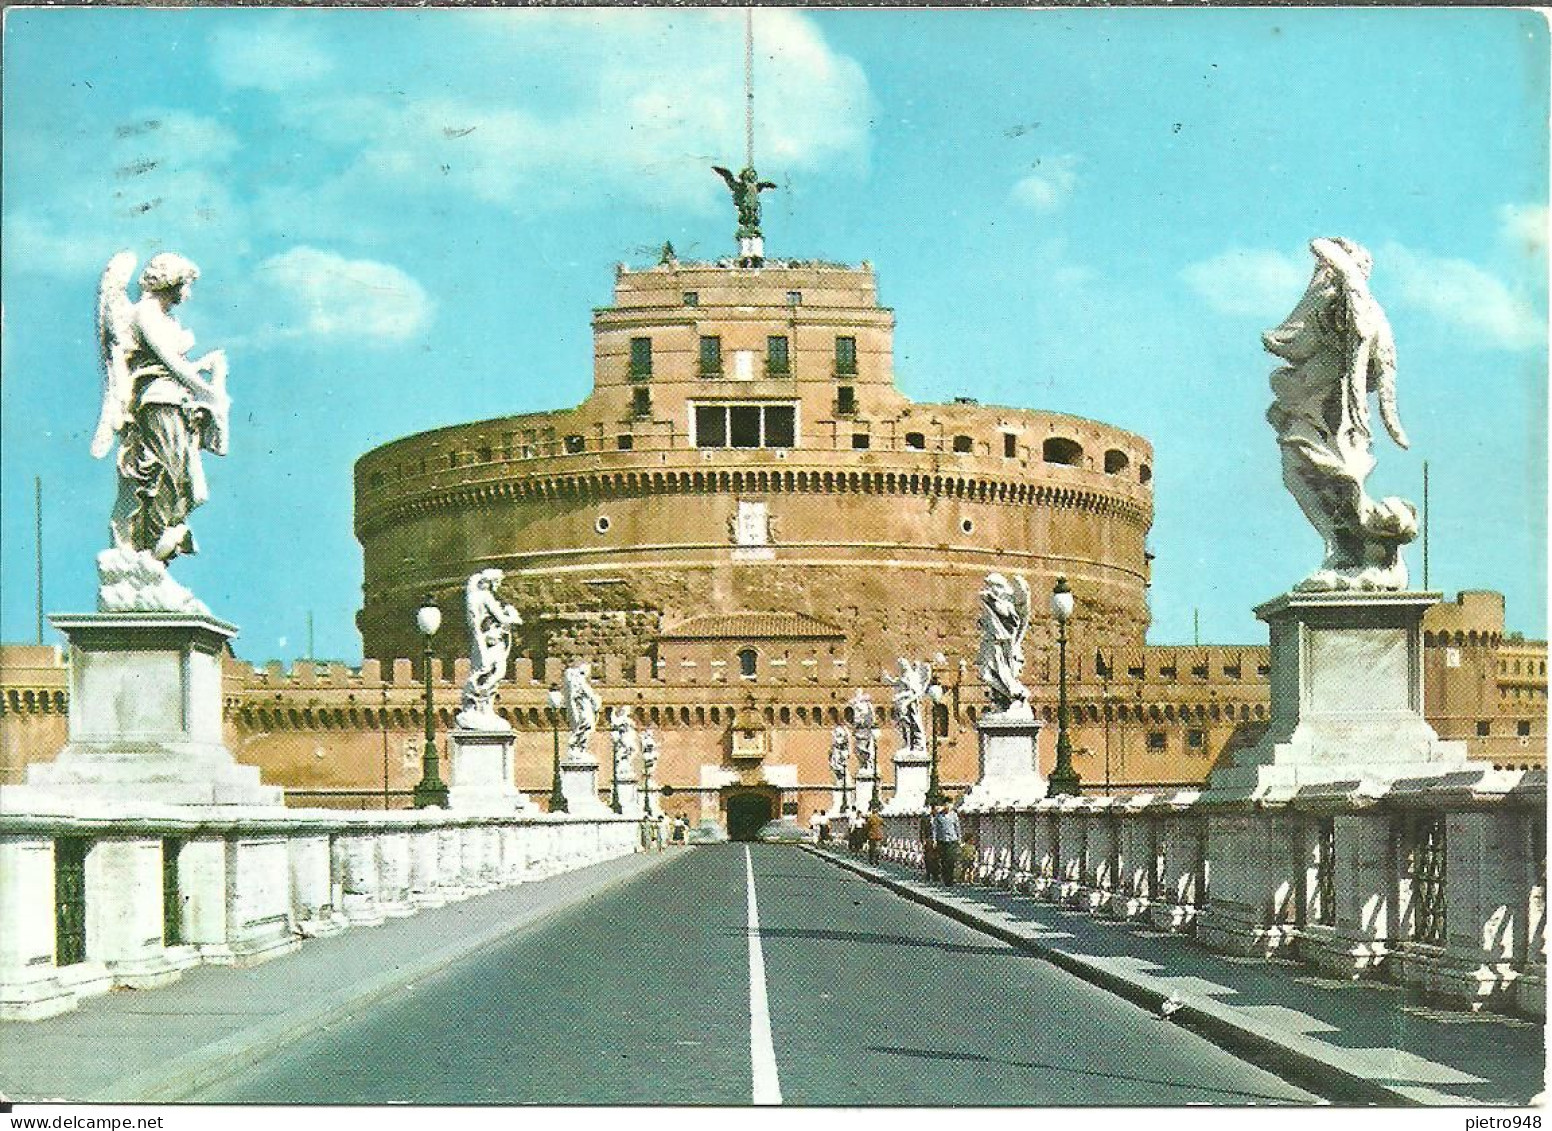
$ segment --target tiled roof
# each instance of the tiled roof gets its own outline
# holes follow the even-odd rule
[[[787,612],[742,612],[726,614],[709,614],[690,618],[664,631],[659,638],[663,640],[757,639],[789,638],[808,639],[818,638],[829,639],[844,638],[845,634],[840,628],[806,615]]]

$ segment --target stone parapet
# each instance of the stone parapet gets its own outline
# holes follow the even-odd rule
[[[251,965],[291,952],[307,939],[371,925],[393,916],[636,851],[637,823],[605,813],[602,817],[465,815],[437,810],[377,813],[239,806],[160,805],[92,800],[52,803],[32,789],[0,787],[0,1020],[35,1020],[74,1008],[84,998],[117,985],[147,989],[172,981],[194,964]]]

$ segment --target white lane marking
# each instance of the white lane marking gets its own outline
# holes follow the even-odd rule
[[[782,1105],[769,1013],[763,956],[759,932],[759,923],[752,861],[749,848],[745,846],[746,866],[750,985],[750,1042],[753,1089],[752,1102],[756,1105]]]

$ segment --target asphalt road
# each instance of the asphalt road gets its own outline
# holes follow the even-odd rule
[[[205,1103],[622,1104],[973,1105],[1143,1105],[1311,1103],[1314,1096],[1029,955],[893,895],[793,846],[731,845],[696,847],[641,879],[622,885],[373,1005],[190,1099]],[[757,908],[759,931],[750,936],[751,903]]]

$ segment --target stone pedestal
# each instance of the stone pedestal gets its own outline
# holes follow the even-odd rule
[[[738,238],[739,248],[739,254],[738,261],[740,266],[760,266],[763,262],[763,237],[759,235],[750,235],[740,234]]]
[[[1019,704],[1006,712],[984,714],[977,722],[980,770],[978,780],[962,801],[961,807],[968,811],[1020,806],[1045,798],[1048,784],[1038,771],[1037,743],[1042,724],[1034,716],[1027,704]]]
[[[877,794],[878,780],[876,771],[868,770],[859,770],[855,783],[855,796],[854,805],[858,812],[867,813],[871,808],[873,800]]]
[[[620,804],[621,815],[640,818],[643,813],[641,796],[636,779],[621,776],[615,784],[615,792]]]
[[[599,799],[597,788],[598,763],[568,760],[562,760],[560,765],[563,794],[567,802],[567,812],[574,816],[596,816],[610,813],[610,807]]]
[[[1348,781],[1383,782],[1448,773],[1467,767],[1465,743],[1441,740],[1423,716],[1421,619],[1425,610],[1440,599],[1431,592],[1290,592],[1255,609],[1256,615],[1270,626],[1271,718],[1265,738],[1209,777],[1211,800],[1235,796],[1271,800],[1284,799],[1306,785]]]
[[[54,761],[28,767],[27,784],[57,796],[194,805],[282,805],[282,789],[261,785],[257,768],[239,765],[222,742],[222,652],[236,628],[206,615],[167,613],[104,613],[51,616],[51,623],[69,639],[69,742]]]
[[[1196,938],[1211,949],[1242,956],[1287,957],[1297,936],[1295,899],[1300,887],[1298,874],[1302,869],[1302,836],[1298,820],[1282,813],[1249,811],[1214,813],[1209,817],[1209,842],[1211,854],[1222,865],[1213,869],[1210,903],[1200,911],[1196,926]]]
[[[895,813],[916,811],[925,807],[930,778],[931,758],[925,751],[902,749],[895,755],[895,791],[890,801],[884,808],[884,813]]]
[[[514,763],[514,736],[512,732],[470,730],[458,728],[450,734],[451,767],[448,803],[450,810],[486,814],[537,813],[539,808],[515,786]]]

